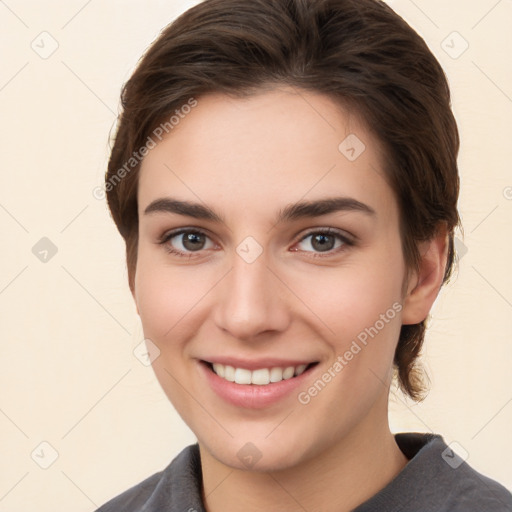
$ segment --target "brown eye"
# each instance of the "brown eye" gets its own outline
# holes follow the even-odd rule
[[[335,254],[349,246],[353,246],[354,242],[346,236],[330,228],[326,230],[319,230],[310,232],[299,241],[299,249],[305,252],[314,253],[328,253],[325,255]]]
[[[172,232],[167,234],[161,239],[160,243],[166,246],[167,250],[171,253],[184,256],[189,256],[193,253],[214,247],[214,245],[206,234],[200,231],[187,229],[184,229]]]
[[[328,235],[321,233],[312,236],[311,242],[311,246],[317,250],[322,252],[331,250],[335,247],[336,238],[332,235]]]
[[[185,233],[178,236],[182,236],[181,241],[184,248],[191,251],[200,250],[204,248],[205,242],[205,236],[199,233]]]

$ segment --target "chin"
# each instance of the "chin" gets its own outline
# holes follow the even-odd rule
[[[284,471],[302,464],[314,457],[316,453],[321,451],[323,447],[312,445],[308,446],[306,440],[312,441],[314,437],[307,433],[291,433],[289,428],[283,430],[280,435],[268,434],[268,429],[265,435],[253,436],[248,431],[246,434],[227,439],[210,439],[206,436],[198,439],[202,450],[206,450],[212,457],[220,463],[233,469],[263,473]]]

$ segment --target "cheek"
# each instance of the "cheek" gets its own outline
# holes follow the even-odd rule
[[[187,322],[187,315],[196,314],[202,299],[208,291],[208,279],[199,271],[187,269],[184,267],[167,265],[161,261],[160,256],[151,255],[142,250],[138,259],[135,280],[135,299],[146,337],[161,342],[170,339],[181,339],[178,336]]]
[[[350,397],[345,397],[346,402],[353,404],[352,400],[370,400],[382,390],[382,383],[389,382],[395,349],[400,334],[402,301],[401,290],[403,276],[405,269],[398,242],[394,251],[391,242],[388,248],[384,247],[379,251],[371,251],[349,265],[339,267],[323,274],[316,273],[314,277],[295,277],[300,285],[300,294],[307,298],[308,305],[324,326],[325,338],[331,349],[332,362],[341,357],[338,367],[341,371],[332,390],[336,389],[336,397],[350,391]],[[332,400],[339,400],[333,395]]]
[[[366,328],[371,326],[395,304],[401,304],[401,290],[404,268],[400,258],[382,258],[380,256],[361,259],[357,263],[332,269],[324,273],[303,274],[294,278],[297,287],[297,294],[304,298],[312,312],[321,319],[330,333],[345,340],[353,337]],[[394,321],[397,306],[390,315]]]

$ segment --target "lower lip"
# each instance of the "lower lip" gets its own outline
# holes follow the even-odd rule
[[[210,386],[217,395],[229,403],[238,407],[257,409],[265,408],[274,404],[280,400],[288,396],[295,390],[305,383],[305,379],[308,378],[314,367],[309,368],[299,376],[266,385],[246,385],[230,382],[218,376],[206,363],[200,362],[199,365]]]

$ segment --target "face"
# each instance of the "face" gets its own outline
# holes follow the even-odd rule
[[[198,98],[198,105],[144,158],[138,187],[139,239],[134,295],[145,335],[161,352],[152,364],[162,388],[205,450],[221,463],[237,468],[249,468],[247,455],[258,458],[257,470],[291,468],[364,431],[365,435],[387,423],[387,398],[393,358],[401,324],[405,269],[399,232],[399,212],[393,193],[383,177],[379,145],[368,131],[330,99],[320,94],[276,88],[242,100],[216,94]]]

